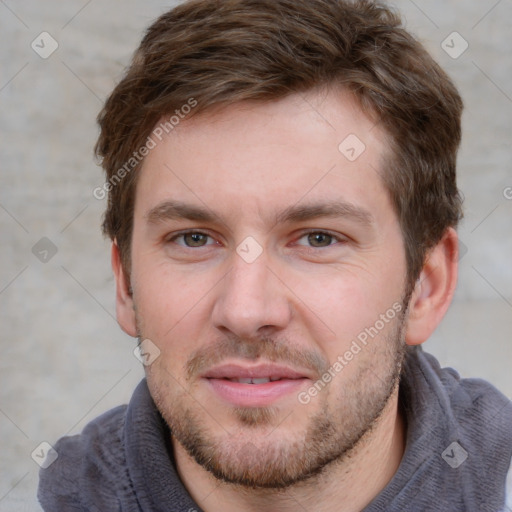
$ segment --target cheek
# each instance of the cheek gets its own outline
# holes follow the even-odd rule
[[[296,294],[301,300],[302,304],[297,300],[297,307],[302,311],[301,315],[303,319],[309,318],[309,328],[318,344],[323,345],[323,349],[328,353],[328,357],[332,359],[334,352],[339,353],[347,348],[354,339],[367,328],[374,325],[381,315],[392,309],[394,304],[400,303],[401,291],[399,283],[389,282],[380,275],[371,275],[367,272],[349,271],[346,269],[329,273],[304,276],[296,280]]]
[[[172,271],[162,266],[148,264],[145,268],[152,269],[137,277],[135,284],[137,315],[143,335],[156,343],[162,352],[173,351],[173,360],[183,359],[180,354],[193,350],[200,331],[207,321],[208,317],[208,291],[211,287],[208,280],[195,277],[181,275],[179,271]]]

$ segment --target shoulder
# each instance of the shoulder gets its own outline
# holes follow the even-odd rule
[[[120,406],[108,411],[89,423],[79,435],[63,437],[55,445],[57,459],[46,468],[40,470],[38,497],[44,510],[61,510],[66,511],[83,510],[84,502],[88,500],[88,489],[93,489],[96,496],[101,495],[101,488],[110,488],[110,493],[118,477],[119,470],[124,467],[123,431],[124,421],[127,406]]]
[[[441,368],[434,356],[423,352],[422,355],[438,378],[442,392],[436,393],[439,401],[445,410],[445,413],[449,413],[462,429],[475,430],[484,430],[488,439],[489,434],[502,435],[512,444],[512,402],[489,382],[479,378],[461,378],[457,371],[449,367]],[[443,396],[446,397],[447,402],[443,404]]]
[[[461,378],[457,371],[449,367],[442,367],[434,356],[421,350],[416,350],[414,354],[418,357],[420,371],[432,390],[439,404],[445,413],[451,413],[457,418],[464,418],[464,424],[469,420],[477,423],[486,422],[492,419],[494,423],[504,428],[508,427],[512,428],[512,402],[489,382],[478,378]],[[505,429],[510,433],[510,429]]]
[[[489,382],[476,378],[462,378],[453,368],[441,368],[437,360],[429,354],[420,351],[418,355],[422,372],[430,387],[434,391],[432,399],[436,401],[448,436],[447,444],[457,442],[465,452],[463,465],[456,472],[464,482],[471,482],[470,488],[475,502],[482,503],[494,496],[497,501],[503,503],[505,492],[511,493],[512,477],[510,472],[512,456],[512,402]]]

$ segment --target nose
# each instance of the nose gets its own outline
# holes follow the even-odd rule
[[[229,331],[239,337],[250,338],[263,335],[268,335],[286,328],[291,318],[291,309],[290,292],[281,279],[277,277],[277,272],[269,267],[269,262],[264,253],[255,261],[248,263],[235,252],[231,259],[231,268],[219,285],[218,292],[212,314],[212,320],[215,327],[224,332]]]

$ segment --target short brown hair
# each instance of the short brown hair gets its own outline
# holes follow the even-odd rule
[[[427,252],[439,241],[447,228],[456,225],[461,216],[461,200],[456,184],[456,154],[460,142],[462,102],[453,83],[417,40],[402,28],[399,16],[380,2],[337,0],[193,0],[184,3],[163,15],[149,27],[124,77],[107,100],[98,118],[101,131],[96,148],[107,176],[109,197],[103,225],[104,233],[118,242],[124,268],[129,273],[135,190],[140,162],[132,157],[145,143],[157,123],[193,99],[196,104],[192,116],[213,108],[248,100],[267,102],[318,87],[338,84],[352,92],[363,110],[377,119],[390,139],[390,155],[382,169],[384,183],[389,193],[403,232],[407,264],[407,280],[410,287],[419,275]],[[122,168],[123,179],[112,182]]]

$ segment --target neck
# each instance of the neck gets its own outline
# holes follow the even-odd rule
[[[389,401],[378,422],[342,460],[333,462],[318,476],[313,479],[283,490],[245,488],[221,482],[194,461],[174,438],[172,440],[177,468],[181,479],[191,496],[205,512],[255,512],[263,509],[272,512],[297,511],[297,504],[305,510],[314,510],[320,512],[338,510],[345,512],[359,512],[366,506],[384,489],[398,469],[405,447],[405,424],[403,416],[398,406],[398,389]]]

